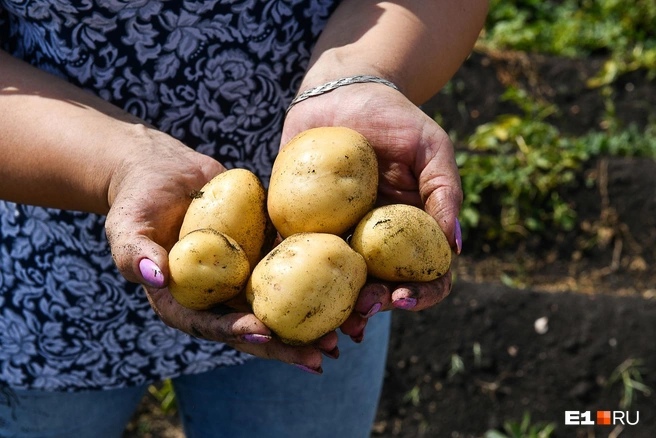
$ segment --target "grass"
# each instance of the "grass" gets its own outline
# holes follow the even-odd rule
[[[611,375],[608,382],[609,387],[617,384],[621,384],[621,389],[622,393],[619,406],[623,410],[628,410],[633,406],[639,392],[646,396],[651,396],[651,388],[644,384],[643,377],[644,370],[641,359],[629,358],[617,367]]]
[[[176,399],[173,385],[171,379],[166,379],[159,384],[153,384],[148,387],[149,392],[158,402],[161,409],[164,414],[171,415],[175,414],[177,407]]]
[[[503,431],[495,430],[491,430],[485,433],[484,438],[550,438],[556,427],[554,423],[532,423],[530,413],[526,412],[521,421],[508,421],[504,422]]]

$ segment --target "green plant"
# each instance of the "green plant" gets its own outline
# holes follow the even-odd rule
[[[595,77],[590,80],[589,85],[595,87],[611,83],[621,74],[639,69],[646,69],[652,78],[656,76],[656,31],[653,25],[656,20],[656,3],[651,0],[638,0],[631,2],[623,2],[619,0],[565,0],[561,1],[517,0],[512,1],[492,0],[485,32],[479,42],[479,48],[483,50],[515,50],[544,53],[570,57],[579,57],[602,53],[608,59]]]
[[[542,232],[551,227],[570,231],[575,223],[575,212],[562,198],[558,190],[574,181],[581,164],[590,157],[586,152],[577,148],[552,125],[542,121],[513,115],[502,115],[493,122],[480,126],[467,142],[467,149],[458,153],[456,159],[459,166],[465,197],[461,212],[461,220],[465,228],[479,226],[483,206],[491,201],[499,206],[498,221],[494,218],[486,224],[486,238],[503,243],[512,241],[519,236],[525,237],[530,233]]]
[[[606,131],[595,131],[573,140],[576,148],[585,150],[591,157],[603,155],[618,156],[626,156],[656,158],[656,123],[649,125],[642,129],[634,125],[631,125],[623,129],[618,127],[610,132]]]
[[[455,353],[452,353],[450,361],[450,366],[447,375],[449,379],[450,379],[459,374],[461,374],[465,371],[465,367],[464,362],[461,356]]]
[[[475,342],[472,347],[472,351],[474,358],[474,364],[477,368],[481,366],[482,362],[482,352],[481,345],[479,342]]]
[[[457,151],[456,158],[460,171],[464,197],[460,217],[464,232],[474,228],[484,230],[484,239],[501,245],[512,243],[529,235],[547,236],[549,233],[572,230],[576,224],[576,210],[562,198],[562,192],[576,182],[585,163],[595,157],[609,155],[656,157],[656,122],[641,129],[635,126],[622,127],[615,117],[615,109],[610,95],[606,100],[606,129],[575,137],[564,135],[546,119],[559,111],[553,104],[533,98],[523,89],[509,87],[501,98],[514,104],[520,109],[520,114],[501,114],[493,121],[479,126]]]
[[[588,55],[601,50],[612,52],[627,51],[634,47],[646,46],[651,48],[656,36],[653,24],[656,19],[656,4],[650,0],[639,0],[629,3],[618,0],[565,0],[556,2],[535,0],[491,0],[483,41],[498,48],[532,51],[568,56]]]
[[[404,395],[403,400],[405,402],[409,402],[414,406],[416,407],[420,405],[421,399],[421,390],[420,386],[416,385],[409,391]]]
[[[528,412],[523,415],[521,422],[511,421],[504,422],[503,432],[496,430],[487,431],[484,436],[484,438],[549,438],[555,430],[555,423],[539,423],[531,424],[531,416]]]
[[[587,85],[592,88],[599,87],[613,83],[617,78],[623,74],[642,69],[646,70],[649,79],[654,79],[656,76],[656,45],[652,44],[647,47],[643,44],[638,44],[626,52],[619,52],[605,61],[602,68],[591,78],[587,81]]]
[[[613,371],[607,385],[612,385],[620,382],[622,386],[622,394],[619,405],[620,409],[629,409],[635,401],[638,391],[648,397],[651,393],[651,388],[644,384],[642,375],[643,373],[642,361],[640,359],[628,358]]]
[[[159,403],[160,407],[165,414],[171,414],[175,412],[177,407],[175,394],[173,385],[171,379],[165,379],[162,383],[157,385],[153,384],[148,387],[149,392]]]

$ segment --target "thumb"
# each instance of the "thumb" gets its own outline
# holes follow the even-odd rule
[[[215,176],[225,170],[219,162],[208,156],[199,153],[175,141],[167,143],[168,137],[163,138],[160,159],[154,162],[139,160],[140,156],[134,157],[113,177],[111,193],[107,196],[111,206],[105,222],[105,229],[115,263],[122,275],[129,281],[148,285],[156,288],[165,286],[168,282],[168,251],[178,239],[179,231],[188,207],[192,199],[191,193],[200,189]]]
[[[168,263],[168,253],[165,248],[161,246],[153,240],[155,232],[146,228],[133,217],[116,213],[113,208],[107,216],[105,228],[113,259],[120,273],[129,281],[146,285],[155,288],[164,288],[168,283],[169,276]]]

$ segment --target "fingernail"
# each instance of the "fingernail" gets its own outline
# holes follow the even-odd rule
[[[454,235],[456,247],[456,254],[459,256],[462,250],[462,235],[461,226],[459,221],[456,217],[455,237]]]
[[[418,301],[414,298],[408,297],[409,298],[404,298],[393,301],[392,303],[395,308],[406,310],[409,310],[415,307]]]
[[[358,343],[358,344],[362,342],[364,337],[364,332],[366,327],[367,326],[363,327],[361,332],[357,335],[352,335],[351,338],[353,342]]]
[[[372,317],[374,315],[379,312],[383,304],[379,303],[375,303],[368,311],[366,314],[361,314],[362,317],[367,319]]]
[[[329,351],[321,350],[322,353],[326,356],[332,359],[337,359],[339,358],[340,352],[338,347],[335,347],[335,348]]]
[[[300,364],[292,364],[296,367],[306,372],[317,375],[321,375],[323,372],[322,368],[320,366],[318,369],[314,369],[304,365]]]
[[[164,287],[164,277],[161,270],[154,262],[147,258],[143,258],[139,263],[140,272],[146,284],[151,287],[160,288]]]
[[[241,336],[244,342],[246,342],[252,344],[263,344],[270,341],[271,340],[271,336],[259,334],[246,334]]]

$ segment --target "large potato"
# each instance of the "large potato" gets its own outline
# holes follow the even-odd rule
[[[402,204],[396,204],[377,208],[368,213],[357,225],[350,240],[351,247],[364,257],[370,274],[380,279],[397,282],[402,281],[414,281],[421,282],[434,280],[446,273],[451,263],[451,250],[445,235],[436,222],[428,213],[416,207]]]
[[[210,228],[221,232],[229,236],[237,242],[247,255],[251,266],[255,266],[261,257],[261,252],[266,238],[268,218],[266,211],[266,197],[265,190],[258,177],[249,170],[235,168],[224,172],[217,175],[204,186],[193,199],[184,218],[180,233],[180,238],[195,230]]]
[[[322,232],[340,235],[356,224],[375,204],[378,185],[378,173],[377,160],[374,150],[365,138],[354,130],[343,127],[321,127],[307,130],[297,135],[282,148],[273,165],[268,194],[267,206],[269,215],[274,226],[283,237],[302,232]]]
[[[335,235],[322,233],[303,233],[293,235],[285,240],[260,261],[253,271],[246,288],[246,298],[251,303],[254,314],[285,342],[294,345],[308,344],[340,326],[350,314],[367,277],[366,265],[362,257],[350,248],[344,240]]]
[[[250,266],[246,254],[232,238],[218,231],[211,229],[200,229],[186,235],[173,246],[169,253],[169,268],[170,274],[169,289],[174,298],[182,305],[188,308],[196,310],[205,310],[234,297],[242,291],[248,279],[250,272]]]

